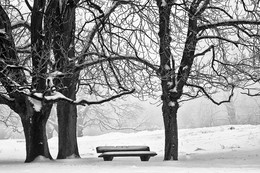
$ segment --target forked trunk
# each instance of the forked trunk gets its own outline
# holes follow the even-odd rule
[[[31,162],[36,158],[40,156],[42,156],[46,158],[52,159],[52,158],[49,151],[48,143],[46,133],[46,123],[49,115],[48,111],[44,112],[46,111],[37,112],[30,108],[31,111],[27,111],[27,115],[21,117],[24,130],[24,133],[26,141],[26,158],[25,162]],[[45,109],[51,109],[51,107],[49,107]]]
[[[165,131],[165,145],[164,160],[178,160],[178,135],[177,116],[177,111],[179,107],[177,101],[172,103],[176,103],[173,105],[169,105],[165,100],[163,103],[163,107],[162,107],[164,123]]]

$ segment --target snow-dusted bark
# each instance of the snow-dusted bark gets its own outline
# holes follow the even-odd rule
[[[159,51],[160,55],[160,64],[161,68],[160,72],[161,80],[162,94],[161,98],[163,103],[162,104],[162,111],[164,123],[165,131],[165,145],[164,160],[172,160],[170,159],[177,160],[178,158],[178,140],[177,121],[178,99],[176,76],[175,77],[174,61],[172,58],[170,47],[171,38],[170,35],[170,19],[171,9],[172,5],[167,5],[166,1],[161,1],[157,0],[157,5],[159,9],[159,33],[158,33],[160,40],[160,47]]]
[[[44,59],[42,56],[43,49],[41,31],[41,25],[43,14],[38,12],[44,3],[40,3],[36,0],[33,7],[33,12],[31,20],[32,26],[28,26],[31,32],[31,42],[32,46],[31,53],[33,68],[33,72],[39,72],[38,76],[33,74],[29,69],[19,65],[21,61],[17,54],[12,33],[12,29],[25,24],[21,22],[12,25],[8,16],[0,4],[0,28],[5,31],[4,35],[0,37],[1,41],[0,48],[0,57],[1,61],[0,70],[0,81],[6,92],[9,97],[0,96],[1,100],[6,102],[3,104],[6,104],[20,116],[23,125],[26,142],[26,162],[30,162],[40,155],[51,159],[51,155],[50,155],[46,136],[45,125],[49,115],[52,105],[51,103],[43,103],[37,98],[42,97],[40,93],[45,90],[45,78],[39,78],[42,74],[46,74],[46,65],[41,64]],[[32,75],[33,86],[30,86],[27,80],[26,75]]]

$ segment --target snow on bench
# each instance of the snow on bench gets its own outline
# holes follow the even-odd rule
[[[97,153],[101,153],[108,152],[119,151],[117,152],[122,151],[150,151],[150,148],[147,146],[98,146],[100,147],[96,147]]]
[[[100,146],[96,148],[98,154],[99,153],[103,153],[97,157],[103,157],[104,161],[112,161],[114,157],[131,157],[136,156],[140,157],[141,161],[149,161],[150,158],[158,154],[149,150],[151,149],[147,146]]]

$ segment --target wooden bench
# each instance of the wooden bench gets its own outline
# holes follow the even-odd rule
[[[147,146],[100,146],[96,148],[98,154],[99,153],[103,153],[97,157],[103,157],[104,161],[112,161],[114,157],[132,157],[136,156],[140,157],[141,161],[149,161],[150,157],[157,155],[155,152],[149,150],[151,149]]]

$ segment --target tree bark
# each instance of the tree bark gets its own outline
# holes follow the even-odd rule
[[[169,92],[172,90],[176,89],[176,85],[177,85],[176,81],[175,68],[175,63],[171,53],[170,46],[171,41],[170,32],[170,19],[171,9],[172,5],[167,1],[163,6],[161,0],[157,0],[157,5],[159,9],[159,33],[158,33],[160,40],[160,47],[159,51],[160,57],[160,68],[159,73],[161,77],[162,96],[161,98],[163,102],[162,108],[162,112],[164,121],[165,135],[165,147],[164,160],[178,160],[178,139],[177,116],[177,111],[179,107],[178,104],[179,94],[176,90],[176,92]]]
[[[53,39],[54,52],[55,62],[55,69],[68,74],[73,73],[72,75],[67,75],[63,78],[61,78],[59,84],[62,88],[62,94],[69,98],[74,100],[76,99],[77,87],[78,82],[79,74],[73,72],[75,62],[70,62],[69,58],[75,57],[75,45],[74,41],[75,27],[75,4],[79,1],[77,0],[70,1],[66,0],[61,4],[63,5],[59,4],[59,1],[52,1],[47,10],[49,11],[50,16],[47,17],[46,24],[50,22],[52,23],[51,29],[57,32],[49,33]],[[77,142],[77,110],[76,106],[66,102],[59,102],[57,105],[58,129],[59,143],[59,149],[57,159],[65,159],[70,156],[79,157]]]
[[[26,106],[24,105],[25,111],[26,109],[26,114],[22,115],[20,115],[22,122],[24,130],[24,133],[26,141],[26,158],[25,162],[31,162],[36,158],[39,156],[44,156],[42,157],[48,158],[52,160],[52,156],[50,155],[47,138],[46,133],[46,125],[51,109],[51,104],[43,106],[41,111],[40,112],[36,112],[29,101],[28,100]]]
[[[177,116],[177,111],[179,107],[179,106],[176,100],[175,105],[176,106],[170,106],[164,101],[162,109],[163,113],[163,117],[165,130],[165,149],[164,160],[169,160],[173,159],[174,160],[178,160],[178,135]]]
[[[37,156],[43,156],[47,158],[52,159],[49,151],[47,139],[46,134],[46,123],[49,116],[51,110],[52,104],[44,104],[39,112],[35,111],[32,103],[30,102],[28,97],[21,93],[16,91],[13,80],[21,86],[28,85],[26,81],[25,74],[23,70],[12,70],[4,72],[1,67],[1,71],[0,79],[3,86],[9,94],[13,101],[7,101],[10,103],[5,103],[20,116],[23,125],[26,142],[26,158],[25,162],[30,162],[34,160]],[[32,55],[31,53],[34,74],[32,77],[32,87],[34,90],[34,92],[42,92],[45,88],[45,80],[42,76],[46,74],[47,70],[46,59],[42,56],[44,51],[42,48],[43,43],[42,40],[42,22],[43,14],[39,11],[45,6],[45,0],[39,1],[40,0],[35,0],[33,7],[31,21],[31,33]],[[10,20],[0,4],[0,28],[5,30],[4,38],[5,42],[0,48],[5,50],[3,56],[0,57],[8,64],[18,65],[21,61],[16,52],[14,40],[12,36],[11,24]]]
[[[73,156],[77,158],[81,157],[80,156],[78,151],[77,138],[77,110],[76,105],[71,104],[66,102],[59,102],[57,105],[57,112],[59,128],[58,132],[59,138],[59,149],[57,159],[65,159],[68,157]],[[65,90],[64,89],[63,94],[68,97],[75,100],[76,96],[76,83],[70,78],[68,78],[63,80],[63,84],[69,88]],[[73,83],[70,86],[69,83]]]

